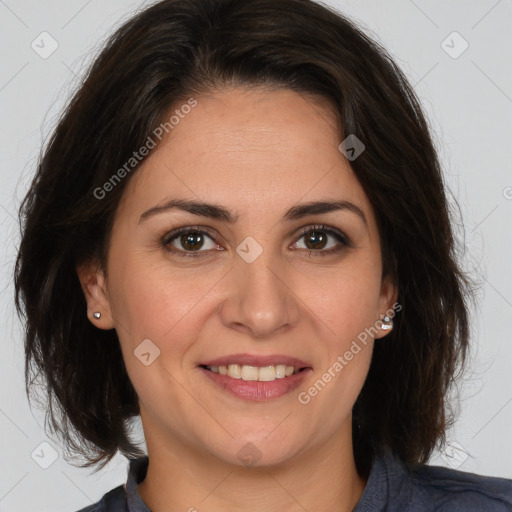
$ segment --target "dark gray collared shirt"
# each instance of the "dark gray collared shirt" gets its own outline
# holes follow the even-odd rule
[[[389,453],[376,457],[373,463],[367,484],[354,512],[512,512],[512,480],[493,477],[487,477],[436,466],[419,465],[410,471],[396,458]],[[130,460],[127,482],[104,495],[100,501],[77,512],[151,512],[139,495],[137,486],[146,476],[149,461],[148,456]]]

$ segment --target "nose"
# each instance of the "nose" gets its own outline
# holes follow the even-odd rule
[[[237,255],[234,262],[234,268],[229,274],[228,290],[220,310],[222,322],[227,327],[249,335],[254,338],[267,338],[296,326],[300,317],[299,299],[293,290],[293,284],[290,280],[291,273],[285,271],[285,265],[281,264],[265,250],[261,255],[250,263]]]

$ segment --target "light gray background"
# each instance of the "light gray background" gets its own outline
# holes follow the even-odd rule
[[[474,351],[461,393],[460,420],[448,435],[452,448],[432,458],[431,462],[467,471],[512,478],[512,442],[510,434],[512,421],[512,346],[509,323],[512,313],[512,290],[510,221],[512,213],[511,131],[512,105],[512,78],[510,59],[512,44],[512,0],[450,0],[399,0],[384,2],[380,0],[333,0],[329,3],[355,19],[390,51],[414,86],[426,110],[442,160],[450,192],[460,203],[465,226],[466,268],[481,269],[484,277],[479,306],[471,320],[474,331]],[[119,0],[92,0],[46,1],[0,0],[0,100],[1,104],[0,137],[1,184],[0,191],[0,304],[2,315],[0,374],[0,449],[2,453],[0,487],[0,511],[19,512],[40,511],[71,512],[98,500],[105,492],[125,481],[127,460],[119,455],[103,472],[91,476],[87,470],[80,470],[64,462],[60,445],[43,432],[44,413],[29,409],[24,391],[22,330],[14,313],[12,274],[18,235],[16,211],[33,171],[41,144],[45,140],[69,94],[107,33],[145,4]],[[48,50],[51,42],[42,32],[47,31],[58,44],[58,49],[45,60],[30,47],[33,41]],[[51,462],[52,452],[58,457],[46,470],[40,466]],[[466,40],[469,48],[455,59]]]

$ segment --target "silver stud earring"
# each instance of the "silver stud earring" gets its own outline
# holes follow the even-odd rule
[[[94,311],[93,316],[95,319],[100,319],[101,317],[101,312],[95,312]]]
[[[381,329],[384,330],[388,330],[392,329],[393,325],[393,322],[391,318],[387,315],[385,315],[382,320],[383,323],[382,324]]]

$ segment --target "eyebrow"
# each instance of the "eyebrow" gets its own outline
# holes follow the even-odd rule
[[[172,210],[176,209],[188,212],[195,215],[202,216],[232,224],[237,222],[240,214],[232,212],[226,208],[216,204],[184,199],[171,199],[162,204],[157,205],[147,210],[140,216],[139,223],[153,216]],[[360,217],[364,223],[368,228],[368,223],[365,215],[361,208],[349,201],[343,200],[335,201],[319,201],[304,203],[291,207],[283,216],[281,222],[298,220],[309,215],[317,215],[342,210],[348,211],[353,213]]]

